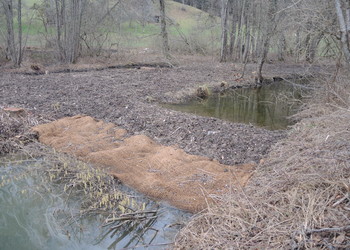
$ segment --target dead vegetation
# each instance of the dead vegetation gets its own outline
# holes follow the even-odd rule
[[[16,111],[9,109],[4,108],[0,106],[0,156],[17,151],[24,145],[32,141],[37,139],[37,135],[30,130],[32,126],[39,124],[38,118],[29,113],[26,110],[20,109]]]
[[[201,249],[205,248],[217,249],[230,247],[240,249],[256,248],[263,249],[344,249],[350,248],[350,105],[350,87],[348,83],[349,74],[343,73],[318,81],[322,86],[318,89],[307,108],[300,115],[301,121],[293,126],[288,137],[276,144],[266,160],[259,166],[248,185],[241,189],[232,189],[232,193],[216,198],[217,202],[214,206],[210,206],[206,212],[196,215],[184,229],[177,236],[176,247],[181,248]]]

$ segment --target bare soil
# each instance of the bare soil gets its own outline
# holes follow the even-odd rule
[[[280,131],[271,131],[245,124],[231,123],[214,118],[202,117],[170,110],[162,107],[158,103],[179,102],[193,96],[197,87],[205,85],[219,88],[223,81],[233,85],[241,85],[253,83],[253,73],[254,65],[248,65],[244,79],[238,79],[241,73],[242,65],[229,63],[225,64],[220,64],[207,58],[197,58],[187,57],[177,61],[178,66],[172,68],[156,67],[135,67],[98,70],[90,65],[86,71],[79,67],[69,65],[71,73],[49,73],[55,69],[50,67],[48,74],[32,75],[22,73],[36,73],[30,67],[22,69],[18,72],[7,69],[0,73],[0,106],[7,107],[12,106],[25,108],[36,114],[44,115],[52,120],[64,117],[85,114],[107,122],[111,122],[128,131],[129,135],[144,134],[164,145],[177,145],[188,153],[204,156],[217,160],[222,163],[230,165],[244,163],[257,162],[269,152],[271,146],[285,136],[286,132]],[[301,65],[278,65],[267,64],[265,74],[267,78],[309,74],[317,71],[318,67],[305,67]],[[73,72],[78,68],[80,72]]]

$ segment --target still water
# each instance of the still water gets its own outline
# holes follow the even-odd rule
[[[178,104],[167,104],[163,106],[174,110],[191,113],[204,116],[214,117],[233,122],[252,124],[272,130],[285,129],[292,124],[288,117],[296,113],[302,104],[301,100],[307,89],[304,85],[292,84],[285,82],[277,82],[272,84],[264,86],[260,88],[241,88],[229,91],[223,94],[213,94],[208,98],[204,100],[195,100],[188,103]]]
[[[100,226],[105,219],[103,215],[95,215],[82,219],[78,219],[73,215],[79,213],[80,205],[80,197],[72,197],[68,199],[63,199],[61,193],[63,187],[53,187],[47,186],[47,182],[42,184],[42,178],[37,178],[35,167],[36,162],[28,160],[15,163],[5,164],[0,160],[0,249],[4,250],[27,249],[25,250],[38,249],[84,249],[88,250],[105,249],[120,249],[124,248],[141,249],[149,247],[153,249],[163,249],[170,246],[166,243],[172,243],[175,235],[178,231],[178,225],[187,219],[189,215],[175,209],[160,205],[148,200],[146,210],[157,210],[155,218],[149,220],[141,225],[134,224],[130,227],[122,227],[118,230]],[[140,197],[140,200],[145,201],[146,197]],[[131,195],[140,195],[134,193]]]

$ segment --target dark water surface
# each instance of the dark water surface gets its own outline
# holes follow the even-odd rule
[[[4,165],[0,160],[0,250],[33,249],[85,249],[89,250],[104,249],[120,249],[125,247],[144,246],[136,249],[144,249],[149,244],[151,249],[163,249],[170,246],[164,244],[173,242],[175,234],[179,231],[177,225],[189,216],[178,210],[164,206],[160,206],[150,201],[146,204],[146,210],[158,209],[157,216],[141,226],[123,227],[118,231],[100,226],[106,218],[100,214],[77,220],[72,214],[79,213],[80,205],[79,200],[76,196],[68,200],[62,198],[60,188],[47,186],[47,183],[41,183],[41,178],[36,178],[35,174],[31,175],[31,169],[37,163],[29,161],[8,165]]]
[[[195,100],[188,103],[178,104],[167,104],[163,106],[174,110],[181,111],[203,116],[214,117],[233,122],[252,124],[272,130],[285,129],[292,123],[287,118],[297,112],[302,103],[301,100],[307,89],[302,85],[289,83],[282,81],[257,88],[241,88],[226,92],[225,94],[212,94],[207,100]]]

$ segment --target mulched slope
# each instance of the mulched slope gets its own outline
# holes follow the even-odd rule
[[[253,161],[258,162],[269,150],[271,146],[284,137],[285,132],[277,131],[270,131],[243,124],[235,124],[212,118],[201,117],[165,109],[154,103],[149,103],[149,100],[156,100],[160,102],[174,101],[174,93],[199,86],[206,83],[213,84],[223,81],[232,82],[235,78],[231,64],[215,65],[208,63],[191,64],[183,67],[169,68],[115,69],[99,71],[39,75],[3,74],[0,80],[0,106],[17,106],[29,108],[35,112],[55,119],[80,114],[86,114],[108,122],[112,122],[124,128],[131,134],[145,134],[165,145],[176,144],[189,153],[206,156],[216,159],[225,164],[235,164]]]

